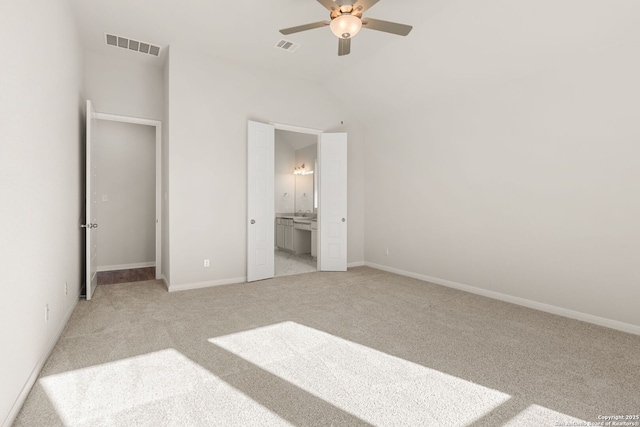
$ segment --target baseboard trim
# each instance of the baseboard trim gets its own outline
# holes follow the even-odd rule
[[[99,266],[97,269],[98,272],[124,270],[142,268],[155,267],[156,263],[153,261],[151,262],[136,263],[128,264],[113,265],[103,266]]]
[[[49,344],[45,352],[41,356],[38,362],[34,368],[13,405],[7,416],[2,424],[3,427],[8,427],[12,425],[30,392],[47,360],[53,350],[78,303],[79,297],[72,305],[69,310],[65,315],[58,331]]]
[[[170,285],[165,283],[169,292],[174,292],[179,291],[199,289],[218,286],[234,284],[242,283],[246,282],[246,277],[245,276],[241,277],[224,279],[194,283],[190,283],[177,285]]]
[[[347,264],[347,268],[351,268],[365,266],[365,262],[364,261],[361,261],[357,262],[352,262]]]
[[[413,278],[483,296],[561,316],[601,326],[636,335],[640,335],[640,326],[626,323],[593,315],[535,301],[498,292],[483,289],[447,280],[429,276],[369,262],[365,262],[366,266],[404,276]]]
[[[157,276],[157,280],[162,280],[163,283],[167,290],[168,291],[169,291],[170,286],[168,281],[164,275],[162,273],[158,278]]]

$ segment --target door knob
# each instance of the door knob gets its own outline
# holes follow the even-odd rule
[[[255,224],[255,220],[252,219],[251,222],[251,224]]]
[[[90,229],[99,227],[98,226],[98,224],[94,224],[91,223],[87,224],[82,224],[80,227]]]
[[[344,218],[342,218],[342,222],[346,222],[346,219]]]

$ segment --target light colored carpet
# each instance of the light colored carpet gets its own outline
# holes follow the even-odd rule
[[[364,267],[344,273],[312,273],[242,284],[168,294],[158,281],[99,286],[92,302],[81,301],[16,420],[15,426],[105,426],[314,425],[550,426],[599,422],[598,416],[640,413],[640,337],[560,317]]]

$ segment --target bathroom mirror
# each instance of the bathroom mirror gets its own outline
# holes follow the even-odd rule
[[[302,213],[306,216],[313,216],[316,212],[315,203],[315,182],[317,158],[317,141],[311,144],[295,151],[296,166],[294,169],[298,173],[294,175],[295,177],[295,213]],[[315,138],[315,134],[310,136]]]
[[[314,174],[300,175],[295,175],[295,213],[303,212],[306,216],[315,212],[314,205]]]
[[[316,178],[315,170],[317,166],[317,135],[306,134],[280,130],[275,131],[275,210],[277,214],[289,214],[302,212],[307,216],[314,216],[317,211]]]

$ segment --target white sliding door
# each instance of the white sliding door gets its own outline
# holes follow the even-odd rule
[[[256,122],[248,121],[248,182],[247,245],[247,282],[255,281],[274,277],[274,226],[275,218],[274,195],[274,147],[275,130],[274,126]]]
[[[318,231],[320,240],[318,261],[320,271],[346,271],[347,267],[347,133],[325,133],[320,135],[318,151],[319,175],[318,179],[319,211],[318,223],[319,227]]]

